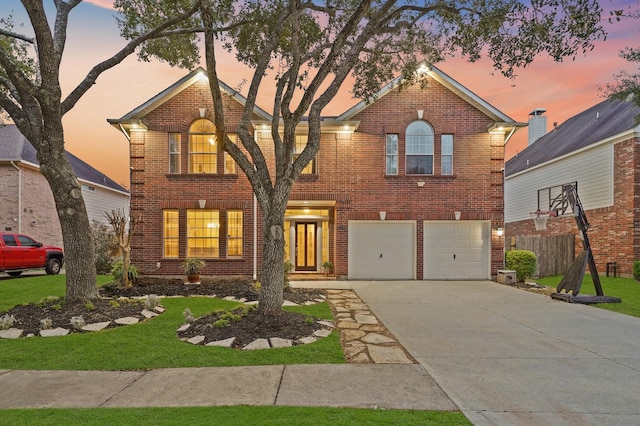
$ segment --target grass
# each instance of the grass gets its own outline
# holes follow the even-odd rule
[[[592,306],[632,316],[640,317],[640,282],[632,278],[617,277],[619,278],[601,276],[600,279],[604,295],[609,296],[621,297],[622,303],[607,303],[595,304]],[[592,278],[590,274],[585,275],[579,294],[590,295],[596,295],[596,293]],[[556,288],[562,278],[561,274],[556,276],[545,277],[535,280],[538,284]]]
[[[330,336],[307,345],[262,351],[244,351],[225,348],[196,346],[179,341],[175,335],[177,327],[184,322],[183,311],[188,307],[196,317],[218,309],[228,309],[239,304],[230,301],[201,297],[162,299],[166,312],[156,318],[135,325],[92,333],[71,335],[53,338],[37,338],[8,340],[0,339],[0,369],[61,370],[130,370],[177,367],[269,365],[320,363],[344,363],[338,332],[334,331]],[[1,423],[15,425],[103,425],[124,424],[155,425],[207,425],[211,424],[240,425],[328,425],[332,426],[362,424],[391,425],[435,425],[450,426],[471,424],[461,412],[455,412],[308,407],[248,406],[155,408],[17,409],[0,409]],[[64,276],[39,276],[0,281],[0,313],[18,304],[36,302],[47,296],[64,296]],[[332,318],[328,303],[286,309],[328,319]],[[104,284],[111,279],[107,276],[100,276],[97,283]]]
[[[3,423],[17,426],[22,425],[112,425],[116,424],[157,425],[209,425],[213,424],[236,425],[312,425],[316,426],[363,425],[433,425],[450,426],[471,424],[461,412],[452,412],[395,410],[378,410],[310,407],[273,407],[231,406],[225,407],[172,408],[141,408],[131,409],[111,408],[89,409],[18,409],[2,410]]]
[[[53,338],[24,338],[12,340],[0,339],[0,369],[51,370],[142,370],[157,368],[199,367],[330,363],[345,363],[337,330],[329,336],[311,344],[264,351],[244,351],[225,348],[190,345],[177,339],[176,330],[184,321],[183,310],[188,307],[197,318],[218,309],[227,309],[237,306],[237,303],[219,299],[203,297],[169,298],[161,300],[166,311],[156,318],[130,326],[90,333],[75,334]],[[48,295],[64,295],[64,276],[41,276],[0,281],[0,311],[4,311],[20,303],[35,303]],[[327,319],[333,318],[328,304],[324,302],[316,305],[285,308],[292,311]],[[101,277],[99,282],[106,282],[110,277]]]

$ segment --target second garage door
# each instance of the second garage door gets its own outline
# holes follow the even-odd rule
[[[403,279],[408,280],[415,279],[416,240],[415,235],[416,223],[412,221],[350,221],[348,227],[348,279],[382,279],[395,280]]]
[[[490,279],[490,255],[491,245],[490,222],[480,221],[424,221],[424,279]]]

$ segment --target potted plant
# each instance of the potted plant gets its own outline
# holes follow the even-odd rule
[[[200,274],[202,270],[205,266],[206,262],[198,258],[187,258],[182,262],[181,266],[187,277],[188,283],[198,283],[200,280]]]
[[[334,267],[333,263],[329,261],[325,261],[322,265],[322,269],[325,275],[328,276],[333,274]]]

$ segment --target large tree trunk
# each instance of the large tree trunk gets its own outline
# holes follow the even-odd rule
[[[261,313],[266,314],[277,315],[282,311],[284,282],[284,208],[272,208],[264,217],[263,248],[263,254],[261,274],[260,278],[261,286],[258,308]],[[286,199],[284,205],[286,209]]]
[[[65,257],[66,279],[66,301],[87,301],[99,297],[96,281],[95,254],[90,225],[80,185],[64,152],[64,145],[61,134],[58,141],[57,135],[43,142],[41,146],[48,148],[38,150],[38,159],[40,163],[40,170],[48,182],[53,194],[62,231]]]

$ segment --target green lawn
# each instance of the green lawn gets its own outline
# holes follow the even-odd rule
[[[196,346],[180,341],[176,336],[176,330],[184,321],[183,310],[188,307],[197,318],[218,309],[228,309],[239,304],[219,299],[203,297],[186,298],[166,298],[161,301],[166,310],[162,315],[135,325],[91,333],[74,334],[53,338],[24,338],[13,340],[0,339],[0,369],[109,370],[129,370],[163,368],[219,366],[339,363],[345,363],[337,330],[327,337],[310,344],[265,351],[246,351],[217,347]],[[64,296],[64,275],[52,276],[42,276],[0,281],[0,313],[18,304],[36,302],[49,295]],[[327,302],[301,307],[288,307],[285,309],[322,318],[333,319]],[[110,277],[99,277],[99,283],[107,282]]]
[[[378,410],[334,408],[232,406],[227,407],[177,408],[147,408],[125,409],[108,408],[92,409],[37,409],[1,410],[2,424],[21,425],[93,425],[148,425],[152,426],[171,425],[299,425],[328,426],[351,425],[433,425],[450,426],[471,424],[461,412],[416,411],[404,410]]]
[[[166,312],[155,318],[135,325],[93,333],[77,334],[53,338],[24,338],[12,340],[0,339],[0,369],[95,370],[128,370],[182,367],[300,364],[317,363],[345,363],[337,332],[310,344],[287,348],[258,351],[244,351],[225,348],[197,346],[178,341],[175,334],[177,327],[184,322],[183,311],[188,307],[196,317],[220,308],[228,309],[239,304],[234,302],[204,297],[162,299]],[[207,425],[214,424],[237,425],[356,425],[365,424],[388,425],[440,425],[447,426],[471,424],[461,412],[350,409],[346,408],[251,406],[229,406],[224,407],[148,408],[117,409],[113,408],[69,409],[10,409],[0,410],[1,423],[15,425],[103,425],[126,424],[153,425]],[[18,304],[36,302],[47,296],[64,296],[64,275],[28,277],[0,280],[0,313]],[[286,308],[291,310],[331,320],[331,312],[326,302],[310,306]],[[111,280],[110,276],[98,276],[99,286]]]
[[[640,317],[640,282],[632,278],[625,278],[621,277],[617,278],[601,276],[600,279],[604,295],[621,298],[622,303],[610,303],[594,304],[591,306],[633,316]],[[590,295],[595,295],[596,293],[590,273],[585,275],[579,294]],[[560,283],[562,276],[558,275],[546,277],[535,280],[539,284],[554,288]]]

